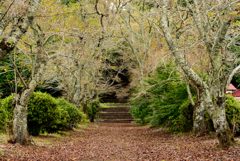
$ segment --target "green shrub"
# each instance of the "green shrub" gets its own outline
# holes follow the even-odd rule
[[[175,131],[179,131],[182,132],[191,131],[193,127],[193,112],[194,108],[191,104],[189,99],[183,103],[179,110],[180,110],[180,114],[178,118],[174,121],[174,129],[171,130]],[[226,95],[226,105],[225,107],[227,120],[232,131],[234,127],[233,125],[235,124],[235,132],[240,129],[238,129],[240,122],[240,103],[231,95]],[[214,131],[214,126],[212,120],[206,110],[204,113],[205,130],[208,131]]]
[[[79,123],[83,117],[84,118],[85,118],[84,114],[78,109],[75,106],[60,98],[56,100],[56,99],[49,94],[45,93],[38,92],[34,92],[30,99],[28,103],[28,131],[30,135],[34,135],[34,136],[38,135],[42,132],[46,132],[51,133],[55,132],[69,128],[71,121],[75,123]],[[4,128],[2,127],[6,125],[6,122],[10,120],[13,116],[13,110],[12,99],[14,98],[14,94],[10,96],[1,100],[0,116],[1,121],[0,122],[0,128]]]
[[[7,112],[1,105],[0,107],[0,131],[6,130],[5,129],[5,128],[9,119],[7,113]],[[0,103],[1,104],[1,101]]]
[[[7,125],[11,125],[8,127],[12,127],[12,123],[11,121],[13,117],[13,111],[12,100],[14,96],[14,94],[6,98],[0,100],[0,130],[3,131]]]
[[[232,129],[232,131],[236,132],[236,131],[240,132],[239,126],[240,122],[240,103],[231,95],[226,95],[226,105],[225,107],[227,120],[231,129]]]
[[[152,109],[147,106],[149,106],[149,102],[147,97],[139,97],[139,98],[132,101],[131,103],[133,106],[130,111],[134,119],[136,119],[136,122],[141,124],[144,125],[145,125],[151,121],[148,120],[149,116],[151,116],[153,112],[152,112],[153,110]]]
[[[50,94],[38,92],[34,92],[30,99],[28,103],[28,122],[29,134],[32,135],[39,135],[40,131],[46,131],[50,133],[55,132],[63,129],[57,129],[57,125],[61,119],[61,111],[59,107],[58,109],[58,103],[55,98],[53,98]]]
[[[193,127],[193,111],[194,107],[192,105],[189,98],[188,100],[187,98],[187,100],[183,102],[181,106],[179,108],[179,116],[173,121],[173,125],[171,129],[173,131],[179,131],[184,132],[191,131]],[[194,99],[195,101],[195,98]]]
[[[91,102],[91,103],[87,105],[87,113],[88,117],[92,123],[93,121],[94,123],[94,119],[98,111],[98,107],[100,106],[99,103],[100,105],[99,101],[95,101]]]
[[[64,99],[63,98],[59,98],[57,99],[59,108],[62,109],[62,110],[67,112],[69,116],[68,118],[67,117],[63,117],[66,118],[67,118],[66,120],[60,122],[66,122],[66,124],[64,126],[69,129],[72,129],[74,125],[75,127],[76,125],[76,124],[80,123],[83,118],[85,114],[79,110],[76,106],[68,102]]]
[[[179,115],[179,108],[185,100],[187,100],[188,96],[185,82],[175,81],[165,81],[171,77],[173,79],[180,79],[180,74],[175,70],[175,66],[171,63],[166,66],[162,65],[157,68],[156,72],[150,77],[145,81],[153,88],[149,88],[143,96],[134,99],[131,103],[134,107],[130,110],[132,114],[135,119],[140,119],[140,124],[145,124],[149,123],[153,127],[161,126],[168,127],[173,126],[173,122]]]
[[[3,99],[1,99],[1,106],[7,113],[9,119],[12,119],[13,117],[13,108],[12,101],[15,95],[16,94],[13,94]]]

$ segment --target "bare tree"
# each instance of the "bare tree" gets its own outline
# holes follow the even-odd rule
[[[236,53],[230,52],[229,47],[235,38],[233,35],[232,25],[234,22],[235,18],[234,14],[236,6],[236,2],[228,1],[211,1],[205,0],[201,1],[195,0],[191,3],[187,1],[179,1],[179,3],[172,3],[167,0],[162,0],[161,17],[161,26],[165,38],[172,53],[176,59],[177,62],[188,77],[199,89],[201,98],[214,124],[214,127],[218,135],[219,145],[222,147],[228,147],[234,144],[235,142],[226,119],[225,108],[225,95],[226,89],[234,74],[240,67],[240,66],[233,66],[235,62],[231,62],[231,66],[230,71],[226,71],[225,67],[229,65],[225,60],[229,58],[234,58],[231,60],[236,60]],[[192,36],[197,37],[192,45],[197,42],[201,41],[209,60],[209,70],[207,79],[205,80],[198,75],[189,64],[184,53],[181,49],[182,44],[181,37],[188,36],[189,40]],[[196,35],[188,35],[190,29],[195,31]],[[203,111],[204,106],[198,106],[198,111]],[[203,117],[199,115],[195,117],[201,121]],[[190,15],[190,19],[186,16]],[[227,39],[231,37],[231,39]]]
[[[0,44],[0,61],[8,54],[12,51],[17,44],[18,42],[21,38],[27,31],[29,27],[32,23],[38,8],[39,4],[42,1],[40,0],[31,0],[27,5],[25,4],[20,4],[23,3],[23,2],[19,0],[13,0],[11,4],[9,5],[9,9],[14,6],[14,7],[18,7],[15,9],[13,9],[13,13],[18,13],[17,10],[19,10],[19,6],[21,9],[21,6],[25,6],[27,7],[22,7],[25,9],[23,14],[18,17],[15,16],[10,14],[10,15],[9,14],[10,12],[7,8],[7,12],[6,10],[5,13],[1,18],[2,32]],[[11,19],[14,20],[13,25],[13,26],[10,30],[10,32],[4,32],[6,29],[11,21],[7,20],[4,21],[4,20],[8,15],[10,16],[15,17]],[[7,1],[5,1],[4,0],[2,5]]]
[[[140,6],[134,5],[134,1],[130,3],[125,7],[125,11],[122,11],[120,14],[121,19],[119,21],[121,32],[123,39],[126,43],[128,45],[130,54],[129,57],[137,64],[139,72],[139,77],[140,91],[144,91],[144,77],[146,77],[146,73],[145,68],[147,61],[150,56],[152,48],[153,42],[155,35],[153,29],[153,25],[150,20],[149,20],[151,15],[148,11],[146,14],[144,7],[144,2]],[[142,7],[143,8],[141,11],[138,9]],[[149,18],[149,19],[146,19],[145,16]]]

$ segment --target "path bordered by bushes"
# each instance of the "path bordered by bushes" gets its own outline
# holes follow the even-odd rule
[[[163,129],[160,129],[144,127],[129,123],[92,123],[86,128],[74,132],[66,133],[63,135],[51,135],[45,136],[41,135],[33,138],[36,145],[30,146],[17,146],[5,143],[0,145],[0,158],[14,160],[92,160],[98,161],[101,160],[222,160],[240,160],[240,147],[238,144],[236,147],[229,150],[222,150],[217,148],[217,142],[214,135],[212,136],[204,136],[196,138],[189,134],[175,134],[165,133]]]

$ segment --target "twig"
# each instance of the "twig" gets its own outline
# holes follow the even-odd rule
[[[27,85],[25,83],[18,70],[16,66],[11,57],[12,56],[9,56],[11,63],[12,63],[15,70],[18,76],[26,89],[27,89]]]

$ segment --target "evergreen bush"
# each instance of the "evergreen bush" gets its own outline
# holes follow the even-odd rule
[[[6,130],[5,129],[5,128],[9,119],[8,118],[7,112],[1,105],[1,101],[0,103],[0,131]]]
[[[93,121],[94,123],[94,119],[98,111],[98,108],[100,105],[99,106],[100,102],[98,101],[95,101],[91,102],[91,103],[87,105],[87,113],[88,117],[92,123]]]
[[[186,83],[179,81],[174,81],[180,79],[180,75],[175,69],[175,65],[170,63],[165,67],[164,65],[160,65],[157,69],[155,73],[148,79],[147,78],[146,82],[153,87],[146,91],[146,93],[142,96],[134,99],[131,103],[134,107],[130,110],[132,114],[135,119],[140,119],[140,124],[145,124],[149,123],[151,126],[155,127],[160,126],[171,127],[173,126],[173,122],[179,115],[179,108],[186,99],[187,101],[188,95],[186,89]],[[172,80],[168,80],[171,76]]]
[[[28,103],[28,130],[29,134],[34,136],[38,135],[42,132],[46,132],[51,133],[55,132],[69,128],[71,121],[74,121],[74,123],[78,123],[82,120],[80,119],[85,117],[83,113],[75,106],[60,98],[56,99],[49,94],[45,93],[38,92],[34,92],[30,99]],[[14,97],[14,95],[5,98],[1,100],[0,115],[0,128],[3,128],[6,124],[13,116],[13,108],[12,101]],[[3,113],[7,115],[5,115],[1,114]]]
[[[141,96],[132,100],[131,103],[133,106],[131,110],[132,115],[141,125],[149,124],[154,127],[160,126],[164,127],[168,127],[170,131],[187,132],[192,130],[193,126],[193,114],[194,108],[191,104],[187,93],[186,86],[186,82],[174,81],[166,81],[171,77],[176,79],[180,79],[180,74],[174,71],[174,65],[168,64],[166,68],[162,66],[158,67],[155,73],[150,77],[146,81],[149,85],[155,87],[148,90]],[[226,114],[227,120],[232,131],[235,132],[240,133],[239,125],[240,123],[240,103],[234,97],[230,95],[226,95]],[[204,114],[205,126],[205,131],[213,131],[214,129],[213,123],[206,110]],[[195,96],[193,100],[196,100]]]
[[[235,134],[237,131],[239,134],[240,130],[239,128],[240,120],[240,105],[239,101],[235,99],[232,95],[226,95],[226,102],[225,107],[227,120],[229,124],[229,126]]]
[[[13,117],[13,111],[12,100],[14,96],[15,95],[11,95],[5,98],[0,100],[0,129],[1,131],[5,130],[6,126],[9,125],[9,127],[12,127],[12,121],[11,121]]]
[[[187,98],[187,100],[183,102],[181,106],[179,108],[179,116],[173,121],[173,125],[171,130],[176,131],[186,132],[187,131],[191,131],[193,127],[193,112],[194,108],[191,103],[189,98],[188,100]],[[195,101],[195,98],[194,99]]]
[[[38,92],[34,92],[30,99],[28,103],[28,124],[29,134],[32,135],[38,135],[42,130],[42,132],[46,131],[50,133],[55,132],[63,129],[58,129],[58,125],[60,120],[61,120],[61,114],[63,114],[67,117],[65,113],[61,113],[62,111],[58,107],[58,103],[55,98],[53,98],[50,94]]]
[[[85,114],[79,110],[76,106],[68,102],[64,99],[62,98],[58,98],[57,101],[58,101],[58,105],[60,109],[67,112],[69,117],[63,117],[68,119],[65,120],[60,122],[66,122],[65,127],[69,129],[73,129],[74,126],[76,126],[76,124],[80,123],[82,119],[83,119]]]
[[[131,103],[133,106],[130,111],[133,117],[134,118],[135,118],[137,123],[139,123],[143,125],[145,125],[150,122],[149,121],[147,118],[152,115],[152,110],[153,109],[149,108],[149,102],[147,97],[142,96],[137,99],[133,100]]]

